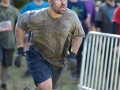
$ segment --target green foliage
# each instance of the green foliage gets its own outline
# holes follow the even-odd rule
[[[30,0],[12,0],[14,5],[16,8],[20,9]]]

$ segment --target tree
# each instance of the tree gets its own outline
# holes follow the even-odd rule
[[[19,9],[20,9],[28,2],[32,0],[10,0],[12,1],[14,6]]]

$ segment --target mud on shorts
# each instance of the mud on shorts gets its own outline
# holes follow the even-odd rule
[[[39,84],[50,78],[52,78],[52,83],[53,81],[52,86],[53,84],[53,89],[57,89],[57,83],[60,76],[64,68],[61,68],[54,66],[45,60],[40,53],[34,50],[32,46],[30,46],[28,50],[26,52],[27,55],[26,56],[27,66],[30,73],[35,83]]]
[[[4,49],[4,48],[0,46],[0,62],[2,62],[2,65],[5,66],[12,66],[12,61],[13,57],[14,49]]]

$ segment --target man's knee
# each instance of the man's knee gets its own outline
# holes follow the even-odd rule
[[[31,90],[39,90],[39,88],[37,87],[35,87]],[[58,90],[56,89],[51,89],[54,90]]]
[[[39,89],[40,90],[52,90],[52,79],[50,77],[49,79],[39,84],[37,84]]]
[[[52,86],[50,85],[45,84],[47,85],[38,86],[39,89],[35,89],[38,90],[52,90]]]

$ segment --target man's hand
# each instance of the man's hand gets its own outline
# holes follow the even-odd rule
[[[16,50],[18,50],[14,64],[15,64],[16,67],[17,65],[18,69],[21,65],[21,59],[24,54],[24,52],[23,47],[21,47]]]
[[[64,63],[69,65],[67,65],[67,70],[71,70],[69,71],[74,72],[76,71],[77,62],[76,58],[76,54],[72,52],[70,52],[70,54],[64,58],[62,59],[64,59]]]

